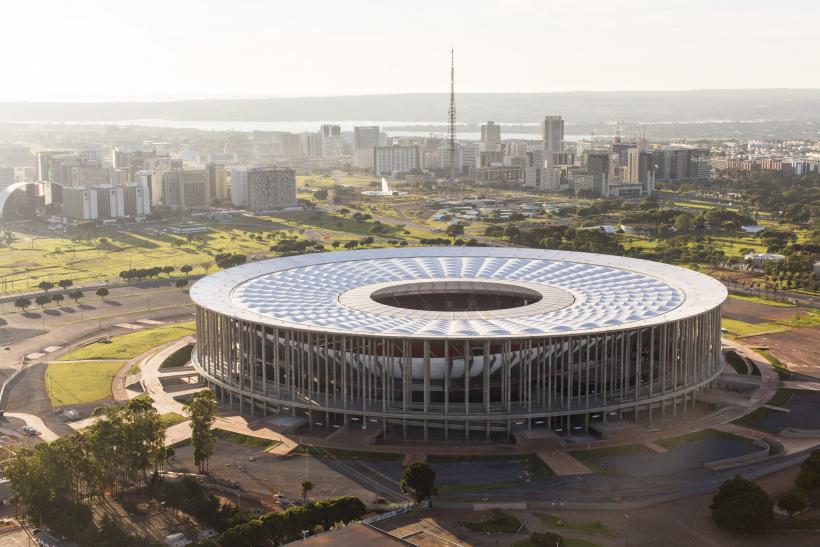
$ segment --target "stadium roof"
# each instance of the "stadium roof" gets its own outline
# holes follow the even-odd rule
[[[703,313],[720,305],[728,294],[721,282],[694,271],[660,263],[615,256],[562,251],[512,248],[457,247],[381,249],[311,254],[255,262],[217,272],[194,283],[190,293],[196,304],[228,316],[273,326],[330,333],[421,338],[464,338],[553,336],[607,331],[661,324]],[[510,285],[541,293],[542,299],[533,304],[501,310],[457,312],[413,310],[380,304],[369,297],[376,290],[404,285],[446,281],[459,284],[486,283]]]

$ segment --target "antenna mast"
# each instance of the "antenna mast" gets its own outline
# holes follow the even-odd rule
[[[455,96],[454,91],[454,52],[451,47],[451,80],[450,99],[448,115],[449,131],[450,166],[449,183],[450,187],[455,187],[456,172],[455,159],[455,138],[456,130],[455,126],[456,122]]]

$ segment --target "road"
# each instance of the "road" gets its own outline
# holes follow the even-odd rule
[[[43,378],[47,361],[52,360],[74,347],[81,341],[129,332],[127,328],[118,325],[139,325],[136,320],[147,319],[167,322],[192,318],[193,306],[187,293],[172,286],[174,280],[168,280],[112,289],[105,301],[88,298],[80,304],[34,310],[24,314],[7,307],[0,319],[0,350],[0,379],[5,379],[19,369],[21,360],[26,356],[36,356],[25,362],[23,370],[8,386],[1,402],[6,411],[40,416],[48,427],[57,434],[66,434],[73,430],[60,417],[53,414]]]

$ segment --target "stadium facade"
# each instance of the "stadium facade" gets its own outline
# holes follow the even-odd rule
[[[728,294],[722,284],[706,275],[665,264],[622,257],[550,250],[464,247],[383,249],[315,254],[266,260],[224,270],[196,282],[190,292],[196,306],[197,346],[193,356],[194,366],[223,402],[255,416],[288,415],[310,428],[336,429],[346,426],[379,428],[387,438],[436,439],[486,439],[506,436],[519,429],[550,428],[568,433],[617,416],[635,419],[676,413],[694,403],[697,393],[713,385],[722,367],[720,348],[720,307]]]

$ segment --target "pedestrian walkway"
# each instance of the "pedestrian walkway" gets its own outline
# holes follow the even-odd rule
[[[562,448],[553,448],[555,449],[538,450],[537,455],[557,476],[570,475],[590,474],[594,472],[578,460],[573,457]]]

